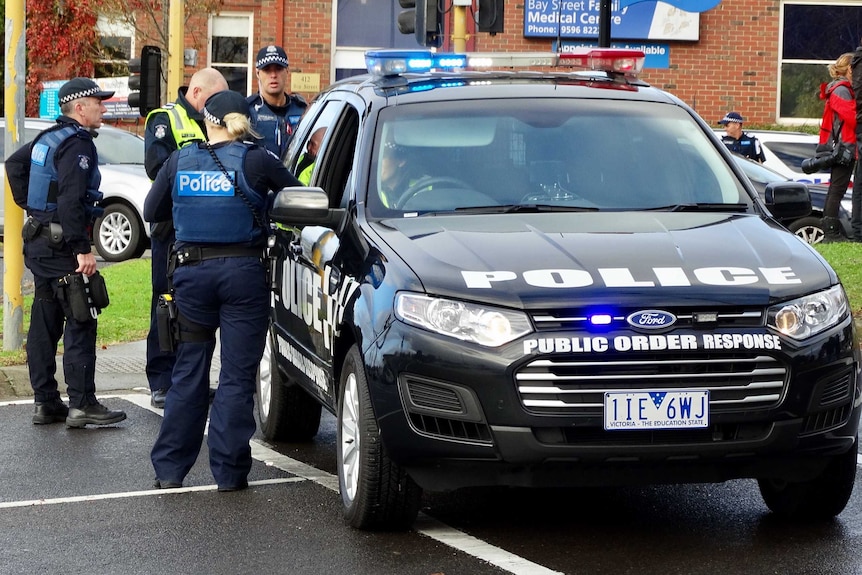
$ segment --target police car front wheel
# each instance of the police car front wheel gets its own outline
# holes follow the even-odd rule
[[[338,447],[337,451],[339,486],[344,508],[345,521],[353,527],[361,529],[406,529],[413,523],[418,513],[422,490],[402,468],[390,459],[382,442],[372,408],[368,385],[361,356],[357,347],[353,345],[345,358],[340,379],[340,394],[338,408]]]
[[[792,520],[800,519],[823,520],[831,519],[843,511],[852,493],[855,481],[858,441],[858,436],[852,447],[844,454],[834,457],[819,475],[812,480],[801,482],[791,482],[774,479],[760,479],[758,482],[762,498],[771,511],[780,517]]]

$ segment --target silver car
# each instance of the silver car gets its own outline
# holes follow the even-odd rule
[[[99,157],[99,167],[102,178],[100,189],[104,196],[100,204],[104,209],[104,214],[93,223],[92,240],[100,256],[107,261],[116,262],[140,256],[149,245],[149,229],[143,218],[143,205],[151,183],[144,170],[144,139],[127,131],[106,125],[99,129],[95,141]],[[39,132],[53,125],[52,120],[29,118],[25,122],[23,141],[31,142]],[[5,162],[5,118],[0,118],[0,152]],[[5,220],[2,203],[0,203],[0,234]],[[0,172],[5,177],[4,163],[0,162]]]

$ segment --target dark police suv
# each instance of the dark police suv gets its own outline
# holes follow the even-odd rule
[[[260,420],[265,437],[276,440],[307,440],[317,434],[322,406],[338,416],[338,474],[347,523],[360,528],[408,527],[418,512],[422,490],[446,490],[469,486],[561,486],[704,482],[756,477],[767,506],[781,517],[829,518],[843,511],[854,485],[860,399],[859,354],[846,295],[833,269],[810,247],[775,220],[802,217],[812,209],[805,188],[794,182],[770,184],[761,200],[709,126],[679,99],[636,79],[644,54],[631,50],[587,49],[569,54],[462,55],[381,51],[366,54],[369,74],[338,82],[317,97],[300,125],[289,152],[291,169],[311,167],[311,188],[281,191],[274,206],[272,327],[259,378]],[[308,139],[326,130],[318,156],[304,154]]]

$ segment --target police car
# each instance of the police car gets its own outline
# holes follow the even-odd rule
[[[770,184],[761,199],[709,126],[682,101],[637,79],[644,57],[640,51],[590,48],[570,54],[444,54],[380,51],[365,54],[369,74],[340,81],[324,91],[307,112],[288,151],[288,163],[295,168],[312,133],[326,127],[309,188],[283,190],[276,196],[271,218],[280,225],[272,243],[272,325],[258,380],[261,432],[271,440],[309,440],[319,431],[321,408],[336,414],[338,475],[346,522],[364,529],[408,527],[417,515],[423,490],[444,491],[469,486],[566,486],[704,482],[756,477],[767,506],[781,517],[815,519],[832,517],[844,509],[854,484],[860,399],[859,358],[847,296],[828,262],[776,220],[801,217],[812,210],[806,188],[795,181]]]

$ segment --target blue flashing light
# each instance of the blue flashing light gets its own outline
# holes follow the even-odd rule
[[[366,66],[369,73],[376,76],[394,76],[405,73],[419,73],[428,72],[434,69],[453,69],[467,67],[467,57],[463,55],[445,53],[439,54],[424,50],[378,50],[365,53]]]
[[[612,322],[612,315],[605,313],[597,313],[589,316],[590,323],[595,326],[599,326],[608,325]]]

